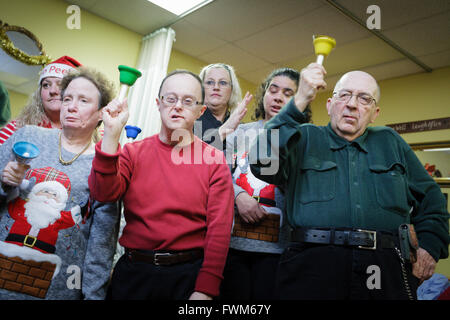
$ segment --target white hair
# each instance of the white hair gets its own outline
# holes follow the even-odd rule
[[[43,181],[45,182],[37,183],[32,189],[30,193],[34,195],[44,189],[49,189],[56,192],[58,197],[58,202],[61,203],[65,204],[67,202],[68,198],[68,192],[67,190],[60,182],[56,181]]]

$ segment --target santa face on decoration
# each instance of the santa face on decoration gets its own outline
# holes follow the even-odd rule
[[[26,179],[36,178],[36,183],[31,190],[26,200],[19,197],[8,203],[8,211],[10,216],[14,221],[4,242],[0,242],[0,257],[4,260],[13,263],[19,262],[34,266],[37,270],[42,264],[42,269],[34,274],[39,275],[39,288],[31,288],[21,283],[18,277],[14,285],[9,286],[8,290],[15,291],[39,297],[44,298],[51,283],[51,279],[55,277],[58,273],[62,262],[56,251],[56,244],[60,230],[73,227],[81,221],[81,208],[77,205],[69,211],[61,211],[65,208],[70,192],[70,179],[62,172],[49,167],[38,169],[33,169],[31,174],[27,172]],[[31,279],[27,273],[27,279]]]
[[[67,192],[63,186],[59,182],[53,181],[41,183],[34,186],[29,195],[28,202],[24,205],[25,209],[25,216],[29,224],[38,229],[43,229],[54,223],[56,221],[61,217],[61,212],[66,205],[67,197]]]

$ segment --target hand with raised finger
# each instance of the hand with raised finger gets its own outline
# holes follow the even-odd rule
[[[219,128],[219,134],[223,142],[226,138],[226,136],[235,131],[238,126],[244,117],[248,110],[247,107],[253,98],[253,95],[248,92],[247,91],[243,99],[236,107],[230,115],[226,122]]]
[[[113,154],[117,151],[120,136],[124,127],[128,120],[129,115],[128,108],[127,99],[120,101],[117,99],[113,99],[109,104],[102,109],[102,118],[104,125],[104,134],[101,147],[101,150],[106,153]]]
[[[121,103],[118,99],[114,99],[107,104],[102,110],[102,119],[104,124],[105,130],[105,134],[110,133],[115,135],[120,134],[123,128],[128,120],[129,113],[128,112],[128,108],[127,99],[124,99]]]

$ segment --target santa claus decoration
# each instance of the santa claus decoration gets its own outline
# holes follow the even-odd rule
[[[248,238],[273,242],[277,242],[278,240],[279,229],[282,222],[282,211],[276,206],[275,195],[275,190],[276,186],[265,182],[256,178],[251,171],[248,159],[248,152],[245,152],[236,162],[237,166],[233,173],[233,177],[237,185],[243,189],[251,196],[258,201],[259,205],[268,213],[267,217],[260,222],[255,224],[251,224],[247,223],[237,214],[233,223],[233,236]],[[258,228],[266,226],[270,228]]]
[[[61,260],[56,253],[56,244],[60,230],[73,227],[81,221],[81,208],[77,205],[69,211],[63,211],[70,194],[71,185],[67,175],[53,168],[48,167],[29,170],[24,178],[31,183],[35,182],[26,200],[19,197],[8,203],[8,211],[10,216],[14,221],[4,242],[0,242],[0,259],[24,265],[34,266],[34,273],[44,278],[37,294],[28,293],[23,290],[31,291],[21,283],[15,286],[9,282],[9,290],[45,297],[46,290],[50,284],[51,279],[58,274],[61,264]],[[43,267],[44,271],[38,272],[39,267]],[[19,276],[16,280],[20,282]],[[34,276],[29,274],[25,276]]]

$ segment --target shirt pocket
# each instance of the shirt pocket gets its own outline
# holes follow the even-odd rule
[[[299,198],[301,203],[305,204],[313,202],[318,202],[329,201],[335,198],[336,178],[336,174],[337,166],[335,162],[320,159],[313,157],[307,157],[301,166],[300,183],[300,193]]]
[[[374,178],[373,180],[375,188],[377,202],[383,209],[395,212],[402,215],[408,215],[409,209],[407,195],[407,183],[405,175],[406,173],[406,168],[401,162],[393,162],[389,164],[375,164],[368,166]]]

